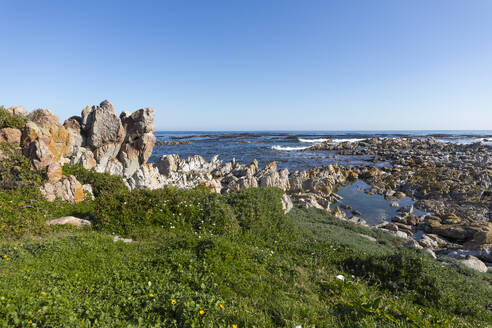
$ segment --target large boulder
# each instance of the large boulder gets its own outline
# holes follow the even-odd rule
[[[108,144],[121,144],[125,136],[123,127],[113,105],[109,101],[105,100],[98,106],[85,107],[82,112],[81,126],[83,131],[87,134],[87,145],[96,150]]]

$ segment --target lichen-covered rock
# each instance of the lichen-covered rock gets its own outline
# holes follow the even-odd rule
[[[62,168],[58,163],[54,162],[52,162],[47,168],[47,172],[48,181],[53,183],[59,181],[62,177]]]
[[[53,161],[58,162],[72,150],[73,140],[71,136],[65,128],[61,124],[58,117],[50,111],[46,109],[37,109],[27,116],[29,120],[24,129],[21,142],[21,145],[26,148],[38,139],[42,139],[47,141],[47,146],[53,157]]]
[[[63,200],[72,203],[76,203],[80,202],[84,200],[84,191],[82,186],[78,180],[74,176],[70,176],[55,183],[49,182],[40,188],[41,192],[46,198],[49,201],[54,201],[58,197]]]
[[[30,142],[28,147],[24,148],[24,154],[32,160],[34,166],[38,171],[46,167],[55,162],[54,157],[52,153],[49,148],[50,139],[47,137],[37,137],[34,141]]]

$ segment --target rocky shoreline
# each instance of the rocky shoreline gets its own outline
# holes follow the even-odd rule
[[[366,224],[354,209],[351,216],[333,204],[337,203],[344,207],[343,200],[336,192],[339,187],[361,179],[372,187],[370,192],[383,195],[397,207],[399,198],[409,196],[417,200],[414,207],[428,214],[417,216],[411,207],[400,207],[398,216],[374,228],[387,230],[407,240],[406,246],[426,249],[430,256],[451,256],[480,271],[486,271],[492,260],[492,147],[478,143],[467,145],[439,142],[432,138],[424,139],[403,137],[391,138],[375,138],[336,144],[325,142],[310,147],[305,150],[339,155],[370,156],[372,163],[386,163],[383,167],[330,165],[292,172],[287,169],[278,169],[275,161],[260,169],[256,160],[247,165],[233,161],[223,162],[216,155],[209,161],[198,155],[182,158],[177,155],[164,155],[154,163],[147,163],[156,142],[154,119],[155,111],[151,108],[144,108],[131,113],[124,110],[119,116],[111,103],[104,101],[99,105],[84,108],[80,116],[71,117],[61,124],[57,116],[48,110],[39,109],[29,113],[23,107],[17,106],[8,109],[12,114],[25,116],[28,121],[23,131],[10,128],[0,129],[0,140],[21,147],[25,155],[31,159],[36,169],[45,171],[49,181],[40,189],[47,198],[53,200],[58,197],[71,202],[80,202],[91,189],[89,185],[82,186],[74,176],[63,177],[62,164],[79,164],[85,168],[121,176],[130,189],[142,188],[157,189],[171,184],[185,189],[203,185],[217,193],[228,193],[252,187],[277,187],[285,191],[283,202],[285,211],[291,210],[293,201],[302,206],[331,211],[339,219]],[[185,144],[192,141],[178,140],[163,145]]]

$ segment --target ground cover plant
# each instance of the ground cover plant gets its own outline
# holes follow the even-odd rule
[[[0,326],[15,327],[294,327],[299,325],[303,327],[489,327],[492,319],[490,308],[492,291],[487,276],[429,259],[419,252],[400,248],[401,240],[387,233],[338,220],[321,210],[295,208],[287,215],[283,214],[280,200],[282,191],[271,188],[254,188],[228,195],[214,195],[201,186],[193,190],[166,189],[129,191],[122,188],[111,192],[103,187],[108,176],[80,170],[77,175],[102,186],[95,199],[72,205],[60,202],[47,203],[32,189],[30,194],[6,190],[0,191],[2,222],[0,246]],[[71,214],[91,217],[93,228],[82,230],[71,228],[45,228],[45,220]],[[134,238],[133,243],[113,242],[114,235]]]
[[[20,129],[22,130],[27,122],[27,118],[24,117],[20,115],[14,115],[7,111],[4,106],[0,106],[0,128],[15,128]]]

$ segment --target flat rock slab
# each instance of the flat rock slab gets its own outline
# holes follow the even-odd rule
[[[119,236],[114,236],[113,240],[114,242],[121,241],[125,243],[130,243],[134,241],[130,238],[123,238]]]
[[[78,227],[86,226],[90,226],[92,225],[90,221],[71,216],[66,216],[68,217],[62,217],[57,219],[51,220],[46,222],[47,225],[72,225]]]

